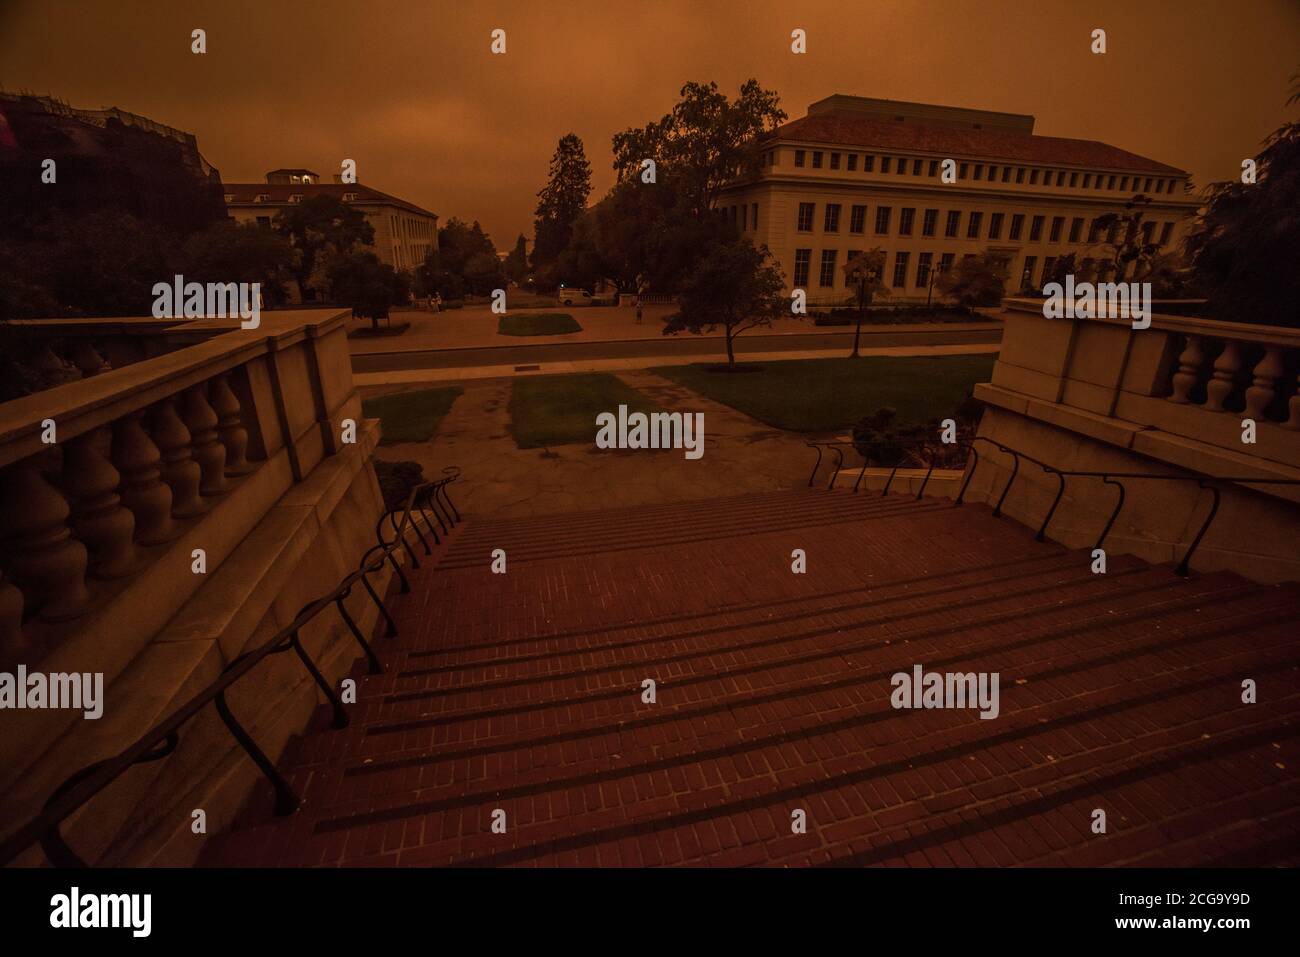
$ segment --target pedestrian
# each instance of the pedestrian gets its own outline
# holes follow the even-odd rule
[[[643,316],[643,309],[640,297],[638,297],[636,305],[636,324],[642,324]]]

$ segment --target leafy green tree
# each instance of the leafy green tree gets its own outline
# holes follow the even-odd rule
[[[1288,122],[1266,139],[1264,148],[1256,159],[1256,182],[1249,184],[1236,181],[1211,184],[1202,216],[1186,243],[1194,283],[1206,296],[1209,317],[1230,321],[1300,327],[1300,265],[1300,123]],[[1300,74],[1295,75],[1288,105],[1300,103]]]
[[[748,240],[714,243],[705,253],[679,293],[679,311],[666,322],[663,332],[668,336],[685,330],[697,335],[721,327],[725,330],[728,367],[735,368],[734,338],[745,331],[758,326],[768,326],[782,308],[784,279],[766,246],[756,247]]]
[[[192,235],[181,249],[181,272],[187,279],[202,282],[237,282],[260,283],[265,305],[271,307],[283,304],[286,299],[283,283],[293,275],[295,251],[286,238],[280,234],[251,223],[237,224],[231,220],[223,220]]]
[[[380,319],[387,318],[392,306],[405,304],[409,298],[409,280],[405,273],[399,272],[390,265],[380,261],[377,255],[367,250],[356,250],[333,256],[327,269],[331,295],[338,303],[349,305],[355,315],[371,319],[373,329],[378,329]]]
[[[889,296],[890,291],[882,280],[885,267],[886,252],[878,246],[868,251],[854,253],[844,265],[846,285],[854,289],[858,307],[858,315],[855,327],[855,336],[851,357],[859,357],[860,336],[861,328],[867,310],[876,296]]]
[[[1153,199],[1139,193],[1127,202],[1123,213],[1108,213],[1097,218],[1096,226],[1107,238],[1099,245],[1105,252],[1104,258],[1111,266],[1110,277],[1116,281],[1123,277],[1132,264],[1132,271],[1128,281],[1146,281],[1159,255],[1160,245],[1148,238],[1154,230],[1143,230],[1145,214]]]
[[[463,276],[470,292],[476,295],[490,295],[494,289],[503,288],[505,284],[504,266],[495,253],[482,252],[475,255],[466,263]]]
[[[536,211],[533,263],[536,267],[554,261],[569,243],[574,225],[584,211],[591,188],[590,164],[586,158],[582,141],[576,134],[570,133],[560,139],[551,162],[547,184],[538,192],[539,200]]]
[[[938,280],[937,284],[943,294],[952,298],[959,304],[965,306],[993,306],[998,304],[1004,295],[1008,271],[1007,259],[1004,254],[986,252],[979,255],[963,257]]]
[[[360,209],[345,203],[336,196],[322,194],[310,197],[281,211],[275,218],[274,227],[281,235],[285,236],[299,253],[294,273],[305,299],[314,294],[313,279],[318,275],[318,268],[328,268],[328,257],[350,253],[356,245],[374,245],[374,229]]]
[[[438,230],[439,268],[463,279],[467,265],[471,259],[480,254],[488,254],[496,259],[497,251],[489,236],[485,233],[478,221],[468,224],[453,216]]]
[[[529,269],[526,238],[520,233],[514,247],[507,256],[505,262],[505,270],[508,279],[517,283],[521,283],[526,279]]]
[[[762,138],[787,118],[774,91],[763,89],[754,78],[743,83],[734,102],[718,90],[717,83],[688,82],[681,88],[679,101],[669,114],[638,129],[628,129],[613,136],[614,165],[620,183],[641,179],[644,159],[655,161],[657,181],[669,180],[685,210],[698,219],[710,215],[721,187],[758,167]]]

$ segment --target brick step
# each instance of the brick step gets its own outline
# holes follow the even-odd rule
[[[1060,700],[1006,711],[996,734],[974,719],[957,728],[944,727],[883,749],[855,750],[837,762],[824,761],[812,748],[797,749],[793,743],[767,750],[745,786],[740,760],[714,761],[695,767],[704,776],[674,792],[667,771],[660,772],[671,799],[657,796],[646,775],[622,784],[555,782],[555,788],[529,796],[488,792],[483,801],[452,798],[461,810],[431,810],[446,801],[383,806],[344,817],[296,821],[298,847],[308,864],[327,859],[330,848],[339,853],[373,843],[378,854],[387,841],[427,857],[419,863],[439,863],[441,853],[460,861],[479,857],[488,864],[522,863],[562,851],[615,843],[630,829],[638,834],[709,822],[769,807],[783,811],[785,835],[789,835],[787,805],[798,800],[822,826],[845,816],[826,803],[834,790],[870,783],[867,807],[884,825],[913,820],[935,810],[945,792],[1015,777],[1025,778],[1022,794],[1039,794],[1046,789],[1064,776],[1056,754],[1047,758],[1047,739],[1065,729],[1092,728],[1104,717],[1111,730],[1107,758],[1052,748],[1079,765],[1078,778],[1093,778],[1112,761],[1132,761],[1134,742],[1184,740],[1195,750],[1225,717],[1208,707],[1246,664],[1255,669],[1296,665],[1297,657],[1282,628],[1275,649],[1244,650],[1135,681],[1116,668],[1111,686],[1068,697],[1066,709]],[[985,754],[995,746],[1007,746],[974,767],[976,783],[951,785],[935,768],[966,769],[961,757]],[[1251,713],[1268,719],[1281,710],[1291,719],[1300,708],[1300,697],[1293,695],[1251,709]],[[505,805],[512,814],[511,835],[502,839],[488,833],[488,811]],[[1182,705],[1187,721],[1161,725],[1151,719],[1172,702]],[[540,794],[549,794],[548,810],[563,805],[552,821],[531,823]],[[439,815],[459,833],[452,841],[443,840]],[[419,817],[420,837],[406,829]],[[779,769],[780,783],[776,788],[769,769]],[[928,718],[950,712],[915,712]],[[432,846],[425,835],[437,834]]]
[[[593,532],[583,538],[543,540],[521,547],[512,547],[507,543],[498,543],[491,546],[504,548],[511,563],[564,559],[586,554],[603,554],[634,549],[660,549],[670,546],[780,532],[871,521],[914,521],[920,515],[946,512],[951,507],[936,503],[891,503],[878,510],[864,509],[860,511],[838,507],[830,508],[817,515],[795,514],[772,520],[742,519],[675,526],[669,529],[648,527],[642,530],[623,533],[613,530],[603,533]],[[489,565],[491,548],[472,548],[467,546],[449,552],[438,566],[443,569],[464,568]]]
[[[853,496],[826,493],[786,495],[724,507],[679,508],[656,515],[635,514],[616,520],[605,518],[595,521],[570,513],[551,517],[543,524],[520,527],[504,526],[483,530],[471,523],[463,539],[464,547],[487,551],[494,547],[520,548],[578,539],[603,538],[611,534],[624,536],[649,532],[661,532],[684,526],[695,527],[727,525],[745,527],[760,532],[766,523],[776,519],[804,516],[815,517],[831,514],[864,515],[918,507],[939,501],[918,501],[912,496]]]
[[[495,758],[515,772],[514,780],[543,779],[570,758],[586,753],[586,763],[607,767],[609,754],[597,748],[579,749],[577,733],[568,733],[563,741],[498,740],[486,745],[477,739],[471,747],[424,749],[362,759],[341,766],[339,774],[316,775],[307,783],[315,789],[312,803],[318,806],[401,791],[454,787],[458,792],[476,780],[492,780],[488,762]],[[715,710],[730,707],[732,722],[694,734],[689,721],[698,720],[700,709],[682,705],[668,714],[644,708],[630,726],[605,724],[588,737],[605,737],[607,746],[616,748],[620,773],[635,774],[637,762],[657,763],[665,750],[689,752],[703,741],[719,740],[733,754],[757,748],[770,728],[772,709],[755,696],[747,694],[712,703]],[[791,688],[778,699],[783,730],[796,721],[814,738],[837,734],[862,720],[863,703],[888,697],[888,677],[899,671],[908,672],[917,659],[900,648],[890,660],[874,661],[828,684]],[[1012,649],[1004,643],[976,643],[950,650],[946,658],[922,661],[930,670],[948,667],[1001,672],[1007,681],[1032,680],[1023,677],[1052,663],[1059,672],[1059,645],[1078,642],[1080,629],[1049,641],[1041,640],[1031,649],[1023,639]],[[1107,645],[1090,645],[1070,667],[1098,668],[1132,654],[1140,657],[1171,650],[1170,639],[1135,644],[1130,632],[1142,632],[1144,624],[1139,618],[1130,629],[1106,632]],[[1211,611],[1232,613],[1213,618],[1225,634],[1266,619],[1265,611],[1237,606]],[[888,743],[890,722],[905,713],[894,712],[872,735],[878,745]],[[1212,629],[1203,628],[1181,639],[1193,644],[1218,637]],[[832,698],[832,691],[859,688],[862,694]],[[828,702],[837,702],[833,713],[827,709]]]

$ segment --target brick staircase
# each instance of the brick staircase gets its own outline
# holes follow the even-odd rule
[[[1300,585],[1264,586],[1224,572],[1181,580],[1169,569],[1111,555],[1106,575],[1092,574],[1090,554],[1044,542],[983,506],[843,492],[783,492],[665,506],[508,521],[466,521],[412,577],[413,592],[392,601],[401,636],[376,640],[386,673],[353,672],[359,695],[347,730],[314,730],[292,743],[280,766],[305,802],[291,818],[274,819],[260,797],[231,831],[211,840],[203,862],[216,865],[496,865],[823,864],[958,865],[1270,865],[1300,861],[1300,783],[1295,775],[1300,707]],[[894,710],[889,677],[916,665],[935,671],[1000,673],[1000,716],[982,721],[975,710]],[[506,550],[507,574],[490,573],[491,552]],[[1257,682],[1258,704],[1241,703],[1244,678]],[[807,574],[791,571],[793,549],[806,552]],[[807,833],[791,833],[794,811],[806,812]],[[656,682],[656,703],[642,702],[643,680]],[[1106,811],[1106,833],[1091,831],[1097,808]],[[505,811],[505,834],[491,830],[497,809]]]

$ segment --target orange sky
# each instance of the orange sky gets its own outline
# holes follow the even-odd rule
[[[258,181],[275,166],[307,166],[330,178],[344,157],[356,158],[361,181],[449,216],[480,220],[501,248],[532,232],[532,212],[558,137],[573,130],[583,139],[594,170],[594,200],[611,184],[610,137],[616,131],[663,115],[686,80],[715,80],[730,94],[750,75],[779,92],[790,117],[802,115],[808,103],[835,92],[1034,114],[1038,133],[1096,139],[1190,170],[1197,185],[1234,176],[1262,138],[1300,109],[1284,110],[1288,76],[1300,69],[1300,0],[1005,0],[880,0],[772,2],[768,0],[447,2],[379,0],[154,0],[8,0],[0,4],[0,82],[6,89],[53,93],[79,107],[117,106],[197,134],[201,150],[228,181]],[[789,34],[797,26],[808,32],[809,52],[801,57],[789,52]],[[1108,30],[1109,53],[1093,56],[1088,34],[1098,26]],[[507,31],[507,54],[491,55],[489,33],[499,26]],[[190,30],[207,30],[208,54],[190,54]]]

